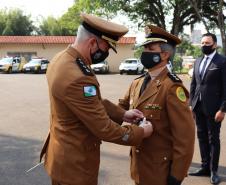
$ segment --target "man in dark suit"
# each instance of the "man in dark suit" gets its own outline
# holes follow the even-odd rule
[[[220,182],[220,179],[217,173],[220,153],[220,131],[221,123],[224,118],[226,110],[226,61],[225,57],[217,53],[216,49],[217,45],[217,39],[215,35],[211,33],[207,33],[202,36],[201,44],[201,48],[204,55],[202,58],[197,59],[194,66],[194,70],[191,84],[190,93],[190,104],[196,120],[197,130],[197,134],[199,142],[200,152],[202,161],[201,168],[196,171],[188,174],[194,176],[210,176],[210,180],[212,184],[216,184]]]

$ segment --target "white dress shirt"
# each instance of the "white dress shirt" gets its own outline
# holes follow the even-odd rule
[[[208,58],[207,63],[204,70],[203,77],[205,73],[207,68],[212,60],[215,54],[216,54],[216,49],[214,52],[209,55],[205,55],[202,61],[201,62],[200,66],[199,67],[199,73],[200,75],[204,64],[204,62],[208,56]]]

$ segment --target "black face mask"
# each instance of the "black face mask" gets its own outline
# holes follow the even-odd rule
[[[160,53],[158,52],[142,52],[141,57],[141,62],[144,66],[144,67],[148,69],[152,68],[161,62],[161,60]]]
[[[215,48],[211,48],[214,46],[212,45],[210,45],[208,46],[205,45],[201,47],[203,53],[207,55],[212,54],[210,53],[214,52]]]
[[[92,62],[92,64],[96,64],[101,62],[105,60],[108,56],[109,54],[108,50],[106,51],[104,51],[100,49],[97,41],[96,41],[98,48],[98,50],[91,54],[90,54]]]

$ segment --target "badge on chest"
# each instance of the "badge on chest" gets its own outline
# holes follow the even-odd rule
[[[145,105],[144,109],[149,110],[160,110],[163,108],[158,104],[152,104],[148,103],[150,104]]]

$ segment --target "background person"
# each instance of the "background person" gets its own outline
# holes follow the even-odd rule
[[[148,27],[146,40],[143,44],[144,50],[141,55],[141,63],[148,69],[147,73],[136,79],[132,83],[124,98],[119,100],[119,105],[123,108],[127,110],[135,108],[143,112],[145,117],[153,124],[154,131],[150,137],[144,139],[140,145],[132,147],[131,152],[131,176],[137,185],[180,185],[184,178],[185,178],[192,159],[194,148],[194,138],[195,134],[194,123],[191,112],[188,105],[188,92],[183,85],[181,80],[175,75],[169,72],[166,66],[174,52],[174,47],[181,42],[180,39],[175,36],[156,26],[151,25]]]
[[[190,104],[194,113],[196,122],[197,130],[197,134],[198,138],[201,157],[201,168],[194,172],[191,172],[190,175],[195,176],[211,176],[210,181],[214,184],[221,182],[217,173],[220,153],[220,133],[221,123],[224,119],[226,108],[226,62],[225,57],[217,53],[216,49],[217,45],[217,40],[216,35],[211,33],[203,34],[201,41],[202,51],[204,56],[196,60],[194,66],[194,70],[190,90],[191,97],[190,100]]]
[[[152,127],[149,121],[141,127],[130,125],[121,127],[118,123],[122,123],[122,121],[127,121],[131,122],[137,118],[142,118],[143,114],[139,110],[126,111],[118,107],[109,101],[102,101],[98,82],[95,75],[90,67],[91,64],[101,62],[108,56],[109,47],[116,51],[115,44],[118,39],[128,31],[124,26],[109,22],[95,16],[84,14],[80,14],[83,21],[81,26],[79,27],[76,40],[74,44],[56,55],[51,62],[47,71],[47,78],[49,90],[50,106],[50,131],[47,139],[41,152],[40,159],[45,153],[45,167],[52,180],[52,185],[97,185],[99,165],[100,161],[100,148],[101,140],[112,142],[124,145],[138,145],[144,137],[148,137],[152,131]],[[110,108],[109,111],[104,106]]]

